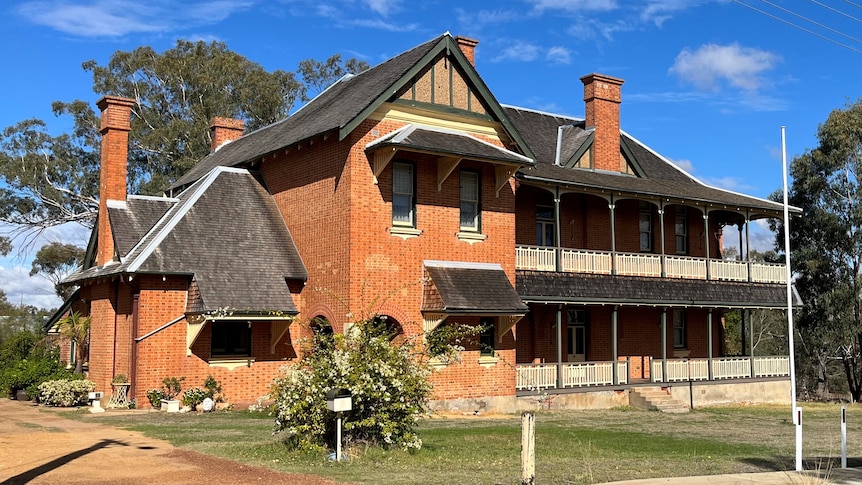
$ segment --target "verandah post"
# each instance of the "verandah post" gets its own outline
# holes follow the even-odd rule
[[[556,316],[556,356],[557,378],[557,388],[562,390],[563,386],[562,357],[562,305],[558,305]]]
[[[713,327],[712,323],[713,319],[713,310],[708,308],[707,319],[707,341],[708,363],[708,378],[711,382],[713,379]]]
[[[661,352],[662,366],[661,364],[662,372],[662,381],[666,381],[667,375],[667,307],[662,307],[660,328],[661,336]]]
[[[618,359],[618,307],[614,305],[612,312],[611,320],[612,326],[612,381],[613,385],[617,385],[619,382],[617,363]]]

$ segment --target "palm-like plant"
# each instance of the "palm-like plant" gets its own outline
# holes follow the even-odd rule
[[[78,312],[72,312],[58,322],[60,335],[70,340],[75,346],[76,359],[75,364],[75,373],[82,373],[84,360],[88,359],[89,349],[89,332],[91,321],[91,317],[82,315]]]

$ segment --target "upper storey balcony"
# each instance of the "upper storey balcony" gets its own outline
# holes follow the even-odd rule
[[[544,187],[521,185],[518,195],[516,249],[516,269],[520,270],[716,281],[780,284],[786,283],[786,265],[746,260],[749,255],[749,226],[754,218],[775,217],[777,213],[765,214],[745,208],[668,198],[623,196],[619,193],[552,189]],[[743,260],[727,260],[722,257],[725,245],[736,247]],[[728,226],[736,227],[739,241],[726,241],[724,228]]]

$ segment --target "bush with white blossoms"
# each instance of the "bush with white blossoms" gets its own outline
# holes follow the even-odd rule
[[[351,391],[353,411],[343,413],[343,437],[346,444],[362,442],[406,449],[419,449],[422,443],[415,431],[417,418],[425,413],[431,387],[428,381],[429,370],[427,359],[417,358],[417,349],[414,340],[399,338],[394,340],[391,328],[382,316],[353,324],[347,335],[319,333],[313,338],[302,359],[294,365],[284,366],[271,387],[276,431],[289,433],[286,443],[296,448],[309,450],[333,447],[335,438],[335,415],[326,409],[326,395],[329,390],[342,388]]]
[[[38,386],[39,394],[39,401],[46,405],[68,407],[87,404],[89,392],[93,392],[97,386],[92,381],[80,379],[82,380],[58,380],[46,381]]]

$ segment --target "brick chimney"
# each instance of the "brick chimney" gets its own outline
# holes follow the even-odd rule
[[[459,47],[462,52],[471,64],[475,68],[475,48],[479,41],[477,40],[461,36],[456,36],[455,40]]]
[[[215,151],[225,143],[235,140],[244,134],[245,124],[244,120],[221,117],[213,117],[210,124],[211,152]]]
[[[107,212],[108,201],[125,201],[127,194],[128,141],[130,128],[131,107],[136,103],[133,99],[111,96],[106,96],[97,101],[97,106],[101,111],[101,120],[100,133],[102,137],[101,142],[100,177],[98,225],[97,265],[103,265],[113,260],[114,252],[114,243]]]
[[[624,80],[596,73],[593,73],[580,78],[584,85],[585,117],[585,125],[587,129],[594,128],[595,132],[593,145],[594,169],[620,172],[620,118],[621,88]]]

